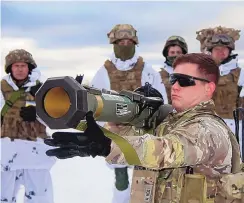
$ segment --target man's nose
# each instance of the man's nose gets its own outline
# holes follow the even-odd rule
[[[18,67],[18,70],[21,71],[23,70],[23,67]]]
[[[180,90],[181,86],[179,84],[177,80],[172,86],[172,90],[175,91],[176,91]]]

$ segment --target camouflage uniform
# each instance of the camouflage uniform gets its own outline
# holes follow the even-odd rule
[[[16,101],[13,105],[4,116],[2,123],[1,132],[1,138],[8,137],[12,140],[16,139],[36,140],[37,137],[46,138],[46,127],[37,120],[34,122],[24,122],[19,113],[22,107],[24,107],[27,101],[34,102],[34,98],[29,92],[25,92],[22,97]],[[6,73],[10,73],[10,69],[12,64],[16,62],[24,62],[36,68],[37,66],[31,54],[25,50],[21,49],[22,50],[15,50],[9,53],[6,57],[5,69]],[[5,101],[9,100],[11,96],[15,90],[4,78],[1,82],[1,90]]]
[[[118,24],[107,34],[110,44],[113,44],[114,48],[114,52],[110,58],[111,59],[106,60],[104,64],[97,72],[92,80],[90,85],[97,88],[102,89],[120,91],[123,89],[128,90],[134,90],[139,87],[144,86],[146,82],[150,83],[152,87],[156,89],[161,93],[165,100],[165,103],[167,103],[167,96],[164,84],[161,83],[161,78],[159,74],[150,66],[143,60],[143,58],[137,55],[135,50],[131,49],[132,53],[130,51],[128,56],[132,57],[125,60],[117,56],[115,52],[118,51],[115,47],[118,40],[129,39],[135,43],[133,45],[129,45],[128,47],[137,45],[139,42],[137,35],[137,32],[133,26],[128,24]],[[114,193],[112,202],[121,203],[125,203],[129,202],[130,186],[126,189],[125,187],[121,188],[118,187],[114,188]],[[124,166],[114,165],[107,165],[110,167],[115,169],[116,177],[121,177],[119,182],[125,182],[129,185],[127,170]],[[120,48],[126,48],[127,46],[122,47],[122,44]],[[105,124],[100,122],[100,126]],[[117,175],[120,173],[122,176]]]
[[[233,134],[220,118],[216,115],[214,103],[211,101],[203,102],[196,106],[183,112],[179,113],[172,112],[163,123],[158,126],[155,133],[155,136],[148,134],[139,137],[132,134],[124,137],[134,148],[136,152],[133,156],[139,157],[140,162],[135,168],[133,178],[131,197],[131,203],[147,202],[154,203],[168,203],[173,202],[177,203],[194,202],[230,202],[233,200],[224,200],[218,193],[217,183],[223,175],[231,172],[233,165],[240,167],[240,154],[237,142]],[[126,158],[117,145],[113,143],[111,153],[105,158],[109,163],[116,164],[127,164]],[[232,158],[233,156],[237,157],[234,164]],[[200,201],[195,200],[201,198],[206,200]],[[241,202],[236,200],[232,202]]]
[[[46,131],[46,127],[37,120],[33,122],[24,122],[19,113],[21,109],[21,107],[25,106],[27,101],[32,102],[34,102],[34,97],[28,93],[24,93],[22,97],[17,101],[14,103],[12,108],[8,110],[8,111],[3,118],[1,130],[1,138],[7,137],[11,139],[11,140],[18,139],[31,140],[36,141],[37,137],[42,138],[47,138]],[[1,90],[4,97],[5,101],[9,99],[14,91],[14,89],[8,84],[6,80],[3,79],[1,82]]]
[[[240,30],[237,30],[220,26],[216,26],[218,27],[212,28],[204,29],[197,32],[197,40],[199,40],[201,44],[201,52],[211,52],[215,46],[223,46],[227,47],[230,51],[230,56],[222,62],[218,62],[220,71],[220,76],[216,90],[215,94],[213,95],[213,99],[215,103],[217,113],[220,117],[224,119],[233,132],[235,132],[235,124],[233,118],[233,110],[239,107],[244,107],[244,69],[240,68],[238,62],[238,54],[232,54],[232,51],[235,50],[235,41],[240,38]],[[239,134],[240,139],[241,141],[243,135]],[[243,127],[240,121],[240,129]]]
[[[134,91],[136,88],[143,86],[141,84],[142,71],[144,66],[144,63],[142,57],[139,57],[137,62],[131,70],[126,71],[122,71],[118,70],[112,62],[108,60],[105,62],[104,66],[106,69],[108,73],[111,87],[111,90],[118,91],[118,92],[122,90],[122,89]]]
[[[49,147],[43,143],[43,138],[47,138],[46,127],[39,118],[32,122],[24,121],[20,114],[21,107],[25,107],[29,104],[34,104],[35,102],[34,97],[29,92],[31,87],[35,86],[41,76],[36,64],[30,53],[22,49],[10,51],[6,57],[5,70],[8,75],[4,76],[1,82],[1,110],[6,108],[2,106],[7,102],[11,106],[6,113],[3,113],[3,117],[1,131],[1,149],[3,152],[1,158],[1,202],[11,203],[16,201],[16,196],[21,184],[25,185],[25,202],[42,203],[53,203],[52,190],[52,184],[49,170],[55,162],[55,158],[47,157],[45,153],[51,147]],[[28,78],[23,83],[21,87],[18,87],[11,73],[11,65],[18,62],[23,62],[28,64],[30,73]],[[12,94],[23,88],[23,90],[19,98],[12,105],[8,102]]]

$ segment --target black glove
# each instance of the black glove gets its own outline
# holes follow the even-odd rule
[[[31,122],[36,120],[36,107],[34,106],[28,106],[26,107],[22,107],[20,111],[20,115],[23,119],[23,121],[26,121]]]
[[[30,93],[34,98],[36,93],[42,85],[42,83],[38,83],[37,85],[31,87],[30,89]]]
[[[82,83],[84,76],[85,75],[80,76],[82,75],[77,75],[75,79],[78,83],[82,84]]]
[[[52,138],[54,139],[44,139],[44,143],[50,146],[58,147],[59,148],[49,150],[45,153],[49,156],[55,156],[60,159],[73,158],[71,157],[79,156],[83,157],[92,156],[93,158],[97,156],[102,156],[106,157],[110,152],[111,148],[110,149],[111,140],[106,137],[94,119],[92,112],[88,112],[86,116],[87,125],[87,129],[83,132],[78,133],[64,132],[57,132],[53,133]]]

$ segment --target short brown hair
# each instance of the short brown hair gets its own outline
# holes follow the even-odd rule
[[[197,64],[200,72],[201,73],[207,78],[204,78],[216,84],[217,84],[219,79],[219,68],[217,64],[210,55],[209,55],[202,53],[188,53],[190,54],[181,55],[176,58],[173,64],[173,66],[174,70],[176,66],[180,64],[187,63]]]

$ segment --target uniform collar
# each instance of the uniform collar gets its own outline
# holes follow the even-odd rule
[[[178,119],[187,114],[196,112],[198,113],[202,112],[207,113],[214,113],[215,111],[215,105],[213,100],[211,98],[210,100],[203,102],[200,103],[194,107],[188,109],[182,112],[177,113],[179,112],[174,111],[170,113],[169,114],[169,119]]]

